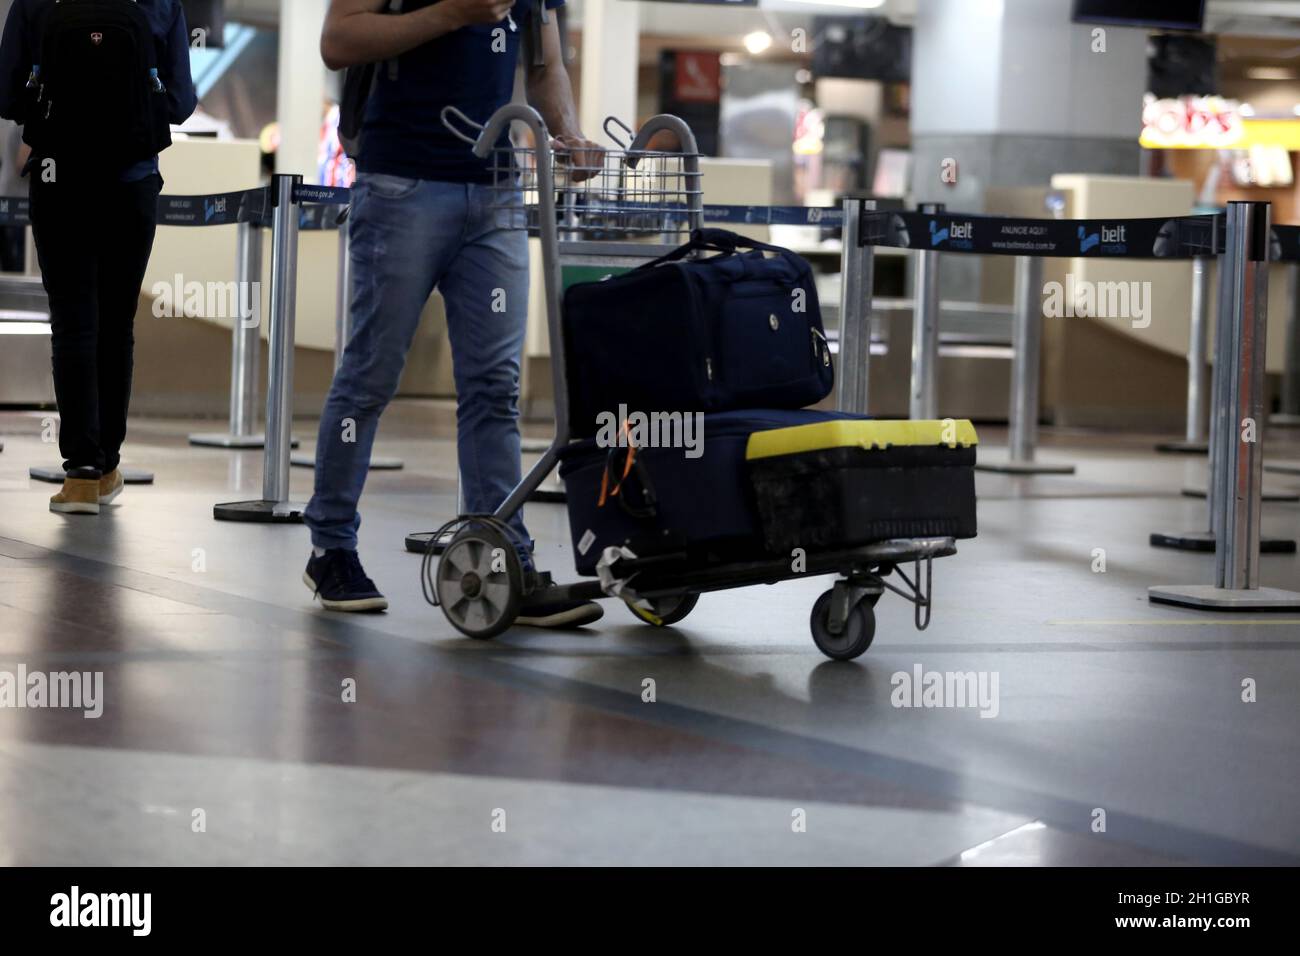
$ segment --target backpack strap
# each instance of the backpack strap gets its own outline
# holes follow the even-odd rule
[[[389,81],[396,81],[398,77],[399,60],[396,56],[386,62]],[[387,9],[390,14],[399,14],[403,11],[404,0],[389,0]]]

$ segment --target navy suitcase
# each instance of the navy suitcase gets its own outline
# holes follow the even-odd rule
[[[747,410],[704,415],[702,455],[688,458],[681,447],[638,447],[630,457],[626,447],[604,447],[593,438],[562,450],[560,473],[565,482],[576,570],[591,576],[605,547],[626,546],[639,557],[684,553],[687,569],[791,555],[794,548],[823,552],[843,551],[886,539],[926,537],[971,538],[977,534],[974,476],[977,436],[970,421],[881,421],[843,413],[805,410]]]
[[[726,560],[758,560],[767,555],[761,518],[748,475],[746,448],[753,432],[855,417],[836,412],[753,409],[704,415],[702,455],[690,459],[680,447],[637,447],[630,472],[626,469],[627,448],[600,447],[594,438],[572,444],[561,451],[560,477],[564,480],[577,572],[583,575],[595,574],[596,564],[605,547],[626,545],[640,557],[684,551],[691,565],[700,567]]]
[[[628,272],[599,281],[574,284],[566,290],[563,305],[572,433],[579,438],[594,435],[597,416],[625,405],[630,411],[715,412],[746,409],[800,409],[826,398],[833,385],[832,359],[822,324],[813,276],[807,262],[792,252],[719,229],[693,231],[691,241],[671,253]],[[689,257],[704,250],[717,253],[704,259]]]

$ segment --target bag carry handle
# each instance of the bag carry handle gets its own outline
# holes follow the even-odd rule
[[[713,227],[701,227],[692,231],[688,242],[673,251],[642,265],[638,269],[651,269],[663,264],[680,260],[698,251],[713,251],[732,256],[740,249],[760,250],[778,255],[798,270],[802,261],[796,254],[787,249],[744,236],[724,229]]]

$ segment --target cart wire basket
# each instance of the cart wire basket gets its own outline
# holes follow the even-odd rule
[[[550,140],[526,117],[520,116],[527,131],[520,136],[516,128],[487,130],[497,118],[480,125],[452,106],[441,112],[445,126],[487,159],[490,176],[489,208],[498,228],[525,229],[534,236],[540,235],[542,217],[555,220],[559,241],[631,241],[639,239],[678,244],[683,234],[701,224],[702,200],[698,151],[688,127],[678,118],[666,115],[653,118],[637,134],[614,116],[604,122],[605,133],[616,146],[576,151]],[[648,148],[652,139],[673,144],[674,150]]]

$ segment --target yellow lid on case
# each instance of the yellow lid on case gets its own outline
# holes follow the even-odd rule
[[[745,459],[752,460],[843,447],[859,447],[865,449],[911,446],[927,446],[970,447],[978,444],[977,434],[970,420],[836,420],[757,432],[749,436]]]

